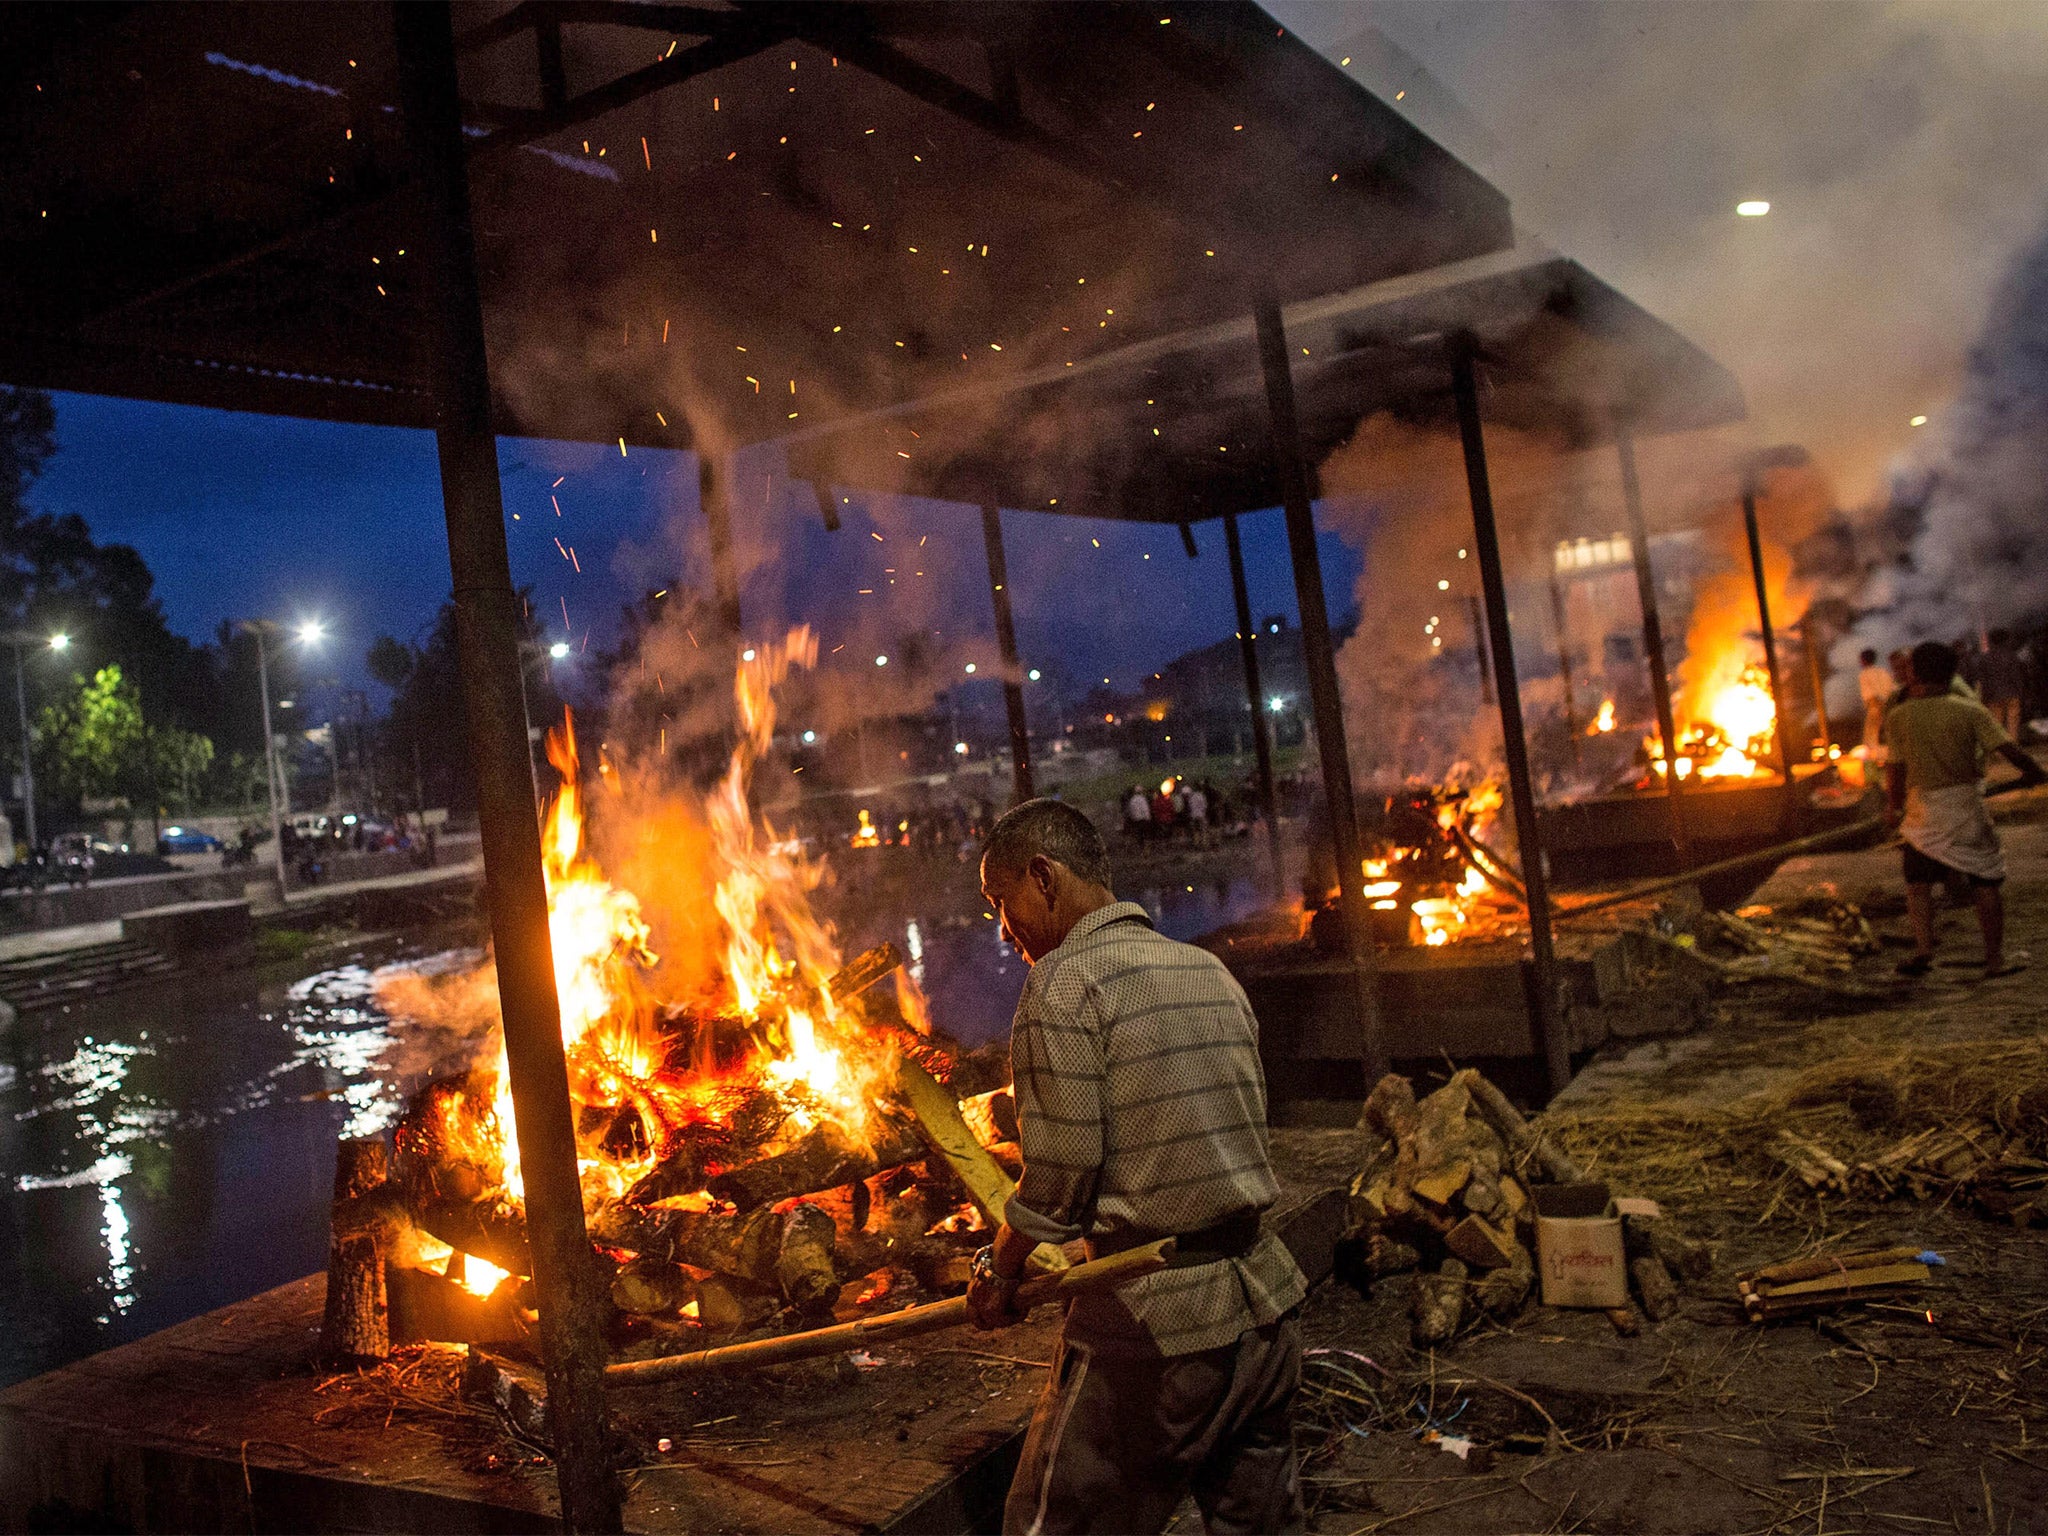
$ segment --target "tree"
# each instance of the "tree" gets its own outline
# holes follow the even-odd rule
[[[91,679],[75,676],[73,695],[43,709],[37,732],[45,773],[59,795],[82,801],[116,799],[131,792],[145,767],[146,733],[137,689],[125,680],[118,664],[101,667]]]

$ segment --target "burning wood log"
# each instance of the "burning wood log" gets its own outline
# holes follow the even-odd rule
[[[904,959],[893,943],[885,942],[860,953],[843,965],[824,985],[823,990],[835,1004],[842,1004],[901,967]]]
[[[744,1210],[841,1186],[927,1155],[925,1144],[913,1128],[879,1114],[872,1119],[872,1141],[862,1142],[832,1121],[823,1122],[782,1153],[721,1173],[708,1182],[709,1193]]]
[[[383,1244],[373,1226],[346,1230],[338,1223],[331,1237],[327,1287],[321,1335],[321,1355],[329,1361],[380,1360],[389,1354],[390,1340]],[[339,1144],[334,1186],[334,1208],[339,1213],[352,1202],[360,1202],[387,1182],[387,1149],[381,1138],[343,1138]]]
[[[969,1319],[964,1296],[882,1316],[780,1337],[757,1340],[684,1355],[615,1364],[606,1369],[607,1380],[617,1385],[645,1385],[719,1371],[759,1368],[886,1343],[968,1323]],[[1174,1249],[1170,1238],[1069,1268],[1060,1274],[1027,1279],[1017,1292],[1016,1305],[1027,1312],[1040,1304],[1115,1287],[1165,1267]]]
[[[685,1270],[674,1262],[642,1255],[625,1264],[613,1280],[610,1288],[611,1300],[622,1311],[639,1316],[656,1317],[674,1317],[695,1295],[696,1288]]]
[[[523,1206],[499,1193],[469,1200],[433,1196],[412,1205],[413,1222],[423,1231],[451,1247],[486,1260],[515,1275],[528,1276],[532,1273]]]
[[[829,1310],[838,1295],[841,1283],[835,1268],[835,1228],[831,1217],[814,1205],[800,1203],[787,1212],[777,1262],[777,1278],[785,1299],[802,1314]]]
[[[737,1214],[637,1206],[621,1199],[603,1203],[591,1217],[589,1230],[596,1241],[649,1258],[681,1263],[734,1276],[764,1290],[776,1290],[785,1222],[783,1214],[765,1206]]]

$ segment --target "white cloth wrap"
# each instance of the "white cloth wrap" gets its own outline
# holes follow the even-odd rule
[[[1990,819],[1979,782],[1927,790],[1909,788],[1901,831],[1903,839],[1928,857],[1967,875],[1987,880],[2004,880],[2007,872],[2001,842]]]

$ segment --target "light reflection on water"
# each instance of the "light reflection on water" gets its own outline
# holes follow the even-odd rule
[[[288,983],[259,984],[253,971],[187,978],[150,991],[19,1018],[0,1045],[0,1250],[0,1385],[310,1272],[324,1263],[335,1139],[373,1133],[394,1122],[402,1106],[377,1073],[391,1041],[372,993],[381,964],[358,957]],[[475,949],[407,957],[409,967],[437,971],[475,965]]]

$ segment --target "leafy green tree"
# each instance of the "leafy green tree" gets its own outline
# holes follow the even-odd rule
[[[45,761],[43,772],[59,794],[76,800],[109,799],[132,793],[147,767],[145,757],[147,736],[137,688],[125,680],[118,664],[101,667],[91,678],[75,677],[73,694],[43,709],[37,729],[39,754]]]

